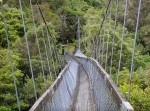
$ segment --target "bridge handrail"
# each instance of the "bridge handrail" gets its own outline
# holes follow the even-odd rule
[[[116,105],[117,105],[117,109],[121,111],[134,111],[134,110],[130,104],[125,98],[119,90],[111,78],[107,73],[99,64],[95,59],[88,57],[83,57],[75,56],[68,54],[67,53],[67,58],[68,56],[69,60],[73,59],[74,60],[84,67],[86,71],[85,65],[87,65],[88,63],[85,64],[85,62],[83,64],[83,61],[87,61],[91,62],[89,63],[95,67],[98,72],[97,73],[97,74],[101,74],[100,75],[104,81],[105,84],[107,88],[108,88],[111,95],[114,100]],[[54,82],[46,91],[36,102],[29,111],[35,111],[33,110],[40,111],[41,111],[42,108],[43,110],[46,105],[48,101],[49,102],[51,99],[54,93],[58,87],[65,73],[69,67],[69,62],[68,64],[61,72],[57,78]]]
[[[69,62],[65,67],[60,73],[56,79],[53,83],[42,95],[34,104],[29,111],[42,111],[40,110],[45,108],[44,107],[49,100],[51,99],[53,94],[59,85],[61,80],[62,80],[63,76],[67,70],[70,64]]]
[[[111,93],[113,98],[116,102],[119,109],[119,110],[124,111],[134,111],[133,107],[131,106],[129,102],[125,99],[124,95],[120,92],[118,88],[109,75],[96,60],[90,57],[81,57],[77,56],[80,60],[80,58],[82,59],[86,59],[86,61],[90,61],[97,69],[101,75],[105,82],[108,88]]]

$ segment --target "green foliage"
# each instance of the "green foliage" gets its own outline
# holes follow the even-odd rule
[[[150,106],[149,101],[150,103],[149,93],[150,93],[149,91],[150,87],[146,88],[148,89],[143,90],[137,85],[132,84],[131,88],[130,97],[130,101],[133,106],[135,111],[148,111],[150,110]],[[125,85],[121,85],[120,88],[120,89],[127,98],[128,96],[128,92],[129,94],[128,90],[129,86],[128,84],[123,84]]]
[[[55,9],[56,10],[64,5],[65,1],[66,0],[61,1],[63,0],[56,0],[58,1],[54,0],[51,0],[51,7]]]
[[[20,105],[22,110],[26,110],[35,102],[33,90],[33,84],[31,78],[29,67],[29,62],[27,58],[27,53],[25,39],[21,37],[23,37],[24,36],[22,23],[20,11],[16,8],[10,8],[6,5],[4,5],[6,21],[7,23],[9,37],[11,49],[12,63],[14,70],[14,75],[16,80],[18,93],[19,93],[19,97]],[[10,59],[7,48],[6,36],[5,34],[4,25],[2,17],[2,13],[0,11],[0,20],[1,18],[0,25],[0,111],[14,111],[18,109],[15,93],[14,82],[11,68],[10,63]],[[38,93],[37,91],[38,96],[40,96],[52,82],[47,75],[47,70],[49,69],[45,69],[46,79],[44,80],[42,75],[41,77],[41,67],[40,63],[39,56],[36,55],[38,53],[35,39],[34,30],[30,31],[31,26],[30,22],[25,16],[26,23],[28,23],[27,28],[27,33],[28,39],[30,43],[34,42],[33,46],[29,48],[31,48],[33,52],[33,53],[30,54],[36,54],[32,56],[33,62],[33,69],[34,73],[38,73],[36,75],[35,82],[36,80],[37,84]],[[52,33],[52,34],[56,36],[54,29],[53,28]],[[44,63],[44,67],[48,66],[47,65],[45,60]],[[54,26],[49,24],[50,28]],[[36,48],[32,48],[35,46]],[[57,67],[56,63],[55,64]]]
[[[148,111],[150,107],[149,103],[150,101],[149,95],[150,91],[150,82],[149,84],[150,78],[150,68],[149,70],[150,65],[148,63],[146,67],[146,68],[142,69],[144,68],[140,68],[135,72],[133,73],[131,87],[129,84],[129,70],[128,70],[124,68],[123,72],[122,70],[120,74],[120,80],[119,78],[120,83],[120,87],[119,87],[121,91],[126,97],[127,99],[129,95],[129,87],[130,89],[130,101],[136,111]]]
[[[23,28],[21,24],[21,20],[20,22],[21,16],[19,10],[15,8],[9,8],[6,4],[4,7],[6,13],[5,14],[5,15],[7,22],[8,31],[10,40],[12,44],[13,46],[13,44],[19,37],[23,35]],[[0,29],[1,27],[0,34],[0,47],[2,47],[6,48],[7,46],[5,33],[3,20],[2,18],[2,14],[0,11]]]
[[[94,7],[100,7],[101,8],[105,6],[106,2],[107,1],[99,0],[83,0],[86,2],[90,5]]]
[[[7,50],[5,49],[1,50],[0,51],[0,105],[2,109],[0,110],[16,110],[17,108],[15,95],[15,91],[14,87],[12,71],[11,69],[9,55]],[[20,88],[21,88],[21,83],[22,85],[21,79],[23,75],[21,71],[21,70],[18,69],[20,58],[19,54],[16,53],[12,53],[13,63],[12,63],[14,70],[14,74],[16,78],[17,87]],[[23,103],[24,105],[24,102]]]
[[[44,24],[42,19],[38,19],[42,16],[38,13],[37,7],[33,4],[36,4],[36,0],[32,0],[33,8],[37,30],[38,38],[44,69],[45,76],[42,75],[41,64],[33,25],[32,20],[32,15],[30,10],[30,6],[28,1],[22,1],[25,18],[25,21],[27,29],[27,34],[31,56],[33,69],[37,91],[38,98],[46,90],[53,81],[49,78],[49,72],[45,49],[44,42],[45,41],[46,46],[52,50],[48,50],[48,61],[50,62],[51,70],[54,80],[56,75],[62,67],[56,59],[56,55],[54,49],[57,50],[58,49],[61,53],[61,44],[67,44],[67,48],[72,51],[77,43],[76,38],[76,31],[77,27],[73,25],[77,22],[76,16],[80,16],[81,20],[81,47],[86,55],[90,55],[91,53],[93,41],[95,41],[94,37],[96,36],[98,31],[106,9],[107,1],[101,0],[82,0],[78,1],[70,0],[50,0],[50,2],[43,2],[46,0],[39,0],[40,6],[51,33],[52,37],[48,36],[47,35],[45,24]],[[18,1],[14,0],[5,0],[4,3],[8,5],[4,5],[5,13],[7,24],[10,42],[13,61],[14,73],[16,78],[20,101],[22,110],[28,110],[32,105],[35,101],[32,79],[31,78],[30,70],[26,45],[22,23],[20,11],[18,6]],[[145,0],[142,4],[142,11],[140,21],[138,37],[137,44],[135,52],[134,65],[134,70],[132,78],[132,83],[130,95],[131,99],[130,100],[131,103],[137,111],[146,111],[150,110],[149,102],[150,102],[149,96],[150,92],[150,62],[149,51],[150,47],[149,43],[149,26],[150,28],[149,19],[149,4],[150,2]],[[0,111],[10,111],[17,110],[17,105],[16,101],[12,74],[10,65],[6,39],[2,14],[0,11]],[[129,4],[128,13],[127,25],[125,29],[125,34],[122,54],[121,69],[119,80],[120,88],[124,95],[128,98],[129,80],[130,69],[131,63],[131,54],[133,45],[134,33],[136,18],[138,2],[130,0]],[[113,2],[112,17],[107,18],[100,35],[98,39],[104,38],[104,45],[107,46],[107,39],[109,36],[108,51],[108,63],[107,71],[110,67],[111,50],[112,42],[112,38],[115,37],[114,52],[113,64],[112,73],[112,77],[116,82],[116,77],[118,65],[120,50],[122,32],[123,14],[123,10],[124,10],[122,6],[123,0],[119,2],[119,13],[117,25],[116,30],[114,30],[114,24],[115,2]],[[65,20],[63,28],[62,25],[63,20],[59,17],[63,15],[74,18],[69,18]],[[106,58],[106,53],[104,53],[103,57]],[[56,41],[56,44],[53,44],[52,41]],[[49,46],[48,39],[51,41]],[[101,47],[101,44],[97,44]]]

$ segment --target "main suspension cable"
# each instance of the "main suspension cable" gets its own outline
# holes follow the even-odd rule
[[[100,27],[97,34],[96,33],[96,37],[94,39],[93,44],[92,47],[95,47],[93,45],[95,45],[95,43],[94,43],[97,37],[99,37],[104,24],[104,22],[107,17],[108,10],[111,2],[111,0],[109,0],[105,13],[101,24],[100,23]],[[94,51],[92,50],[90,56],[93,55]],[[95,48],[91,48],[93,49]]]
[[[112,0],[109,0],[106,10],[106,11],[101,24],[100,23],[100,27],[97,34],[97,38],[99,36],[103,26],[104,22],[107,17],[106,15],[107,15],[109,7],[110,7],[110,4]]]
[[[45,36],[44,31],[42,26],[42,34],[44,46],[45,51],[46,55],[46,59],[47,63],[48,67],[47,65],[49,73],[50,74],[51,73],[50,66],[50,64],[48,56],[48,51],[45,39]],[[40,15],[38,7],[37,9],[40,21],[40,25],[42,25],[42,21]],[[51,76],[50,75],[50,77],[51,77]]]
[[[36,39],[36,43],[37,45],[40,58],[40,60],[42,72],[44,83],[46,83],[45,75],[44,70],[43,61],[40,49],[38,37],[37,32],[35,21],[33,10],[33,8],[31,0],[30,1],[30,5],[32,16],[32,20],[34,27],[34,31]]]
[[[46,27],[47,32],[48,34],[51,38],[49,39],[51,39],[53,44],[55,45],[53,46],[56,46],[56,42],[55,42],[51,33],[49,29],[43,14],[39,5],[38,0],[37,3],[38,8],[43,20]],[[56,48],[54,48],[54,53],[56,53],[56,57],[59,59],[60,59],[57,53],[56,52]],[[59,62],[60,62],[60,61],[59,60]]]

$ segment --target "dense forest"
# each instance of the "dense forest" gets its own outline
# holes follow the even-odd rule
[[[0,12],[0,111],[14,111],[18,110],[17,105],[15,93],[13,76],[11,68],[9,53],[12,55],[12,64],[14,68],[14,73],[18,90],[21,108],[22,111],[27,111],[33,104],[35,100],[32,82],[32,76],[30,72],[30,64],[28,58],[28,52],[26,48],[26,42],[24,36],[25,34],[20,11],[19,2],[18,0],[3,0],[3,4],[1,1]],[[52,48],[55,46],[61,56],[61,61],[64,61],[63,54],[63,47],[70,52],[73,52],[77,44],[76,33],[77,27],[74,25],[77,21],[77,17],[80,17],[81,22],[81,49],[85,55],[90,56],[92,44],[97,33],[105,13],[108,2],[107,0],[39,0],[39,4],[43,15],[46,21],[51,33]],[[142,0],[140,19],[137,37],[134,61],[134,70],[132,80],[131,90],[130,97],[130,102],[133,106],[136,111],[150,111],[150,0]],[[50,61],[51,71],[53,78],[50,78],[46,59],[43,60],[43,64],[45,76],[43,77],[41,69],[38,48],[36,41],[36,36],[34,31],[34,27],[32,19],[32,14],[29,0],[22,0],[23,10],[26,28],[26,34],[28,38],[30,52],[31,56],[34,75],[35,80],[37,89],[37,95],[38,97],[51,85],[59,71],[62,69],[65,62],[61,64],[56,59],[56,55],[55,51],[51,55],[49,51],[47,54],[53,56],[48,60]],[[123,46],[121,66],[120,70],[119,87],[120,90],[125,96],[128,100],[129,77],[131,64],[131,52],[132,52],[135,29],[137,17],[137,12],[139,0],[128,0],[127,15],[125,30],[125,37]],[[112,66],[112,74],[111,76],[115,83],[118,67],[119,55],[122,31],[123,22],[124,16],[124,8],[125,0],[119,0],[118,9],[118,16],[116,30],[114,29],[116,8],[116,0],[112,0],[111,9],[107,10],[110,14],[105,21],[99,37],[104,37],[105,41],[108,35],[112,41],[112,36],[115,36],[114,53],[114,57]],[[45,46],[48,46],[48,42],[42,37],[47,34],[46,27],[37,7],[37,0],[32,0],[34,17],[41,51],[42,57],[48,56],[44,49]],[[4,19],[3,21],[2,4],[4,8],[4,14],[6,18],[6,22],[10,43],[10,52],[8,50],[8,46],[6,37]],[[107,72],[109,73],[110,66],[111,50],[111,42],[109,44],[108,55]],[[106,40],[104,43],[106,44]]]

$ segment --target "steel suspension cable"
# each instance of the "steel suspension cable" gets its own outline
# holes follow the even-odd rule
[[[49,38],[48,29],[46,28],[46,36],[47,36],[48,46],[49,47],[49,53],[52,58],[53,55],[52,55],[52,49],[51,49],[51,45],[50,45],[50,37]],[[51,81],[53,78],[52,78],[52,71],[50,71],[50,77],[51,77]],[[49,58],[50,59],[50,58]],[[49,68],[50,68],[50,67]],[[51,70],[51,69],[50,69]]]
[[[99,32],[98,30],[97,38],[99,36],[103,26],[105,20],[107,16],[106,16],[108,12],[108,10],[110,6],[112,0],[109,0],[106,10],[106,11],[101,24],[100,25]]]
[[[95,43],[94,47],[95,45],[94,49],[95,55],[94,53],[95,57],[94,57],[97,61],[98,57],[98,50],[100,49],[99,44],[100,40],[99,37],[96,37],[95,39]]]
[[[97,47],[98,47],[96,50],[96,60],[99,61],[100,48],[101,37],[98,37],[97,43]]]
[[[100,27],[97,34],[96,34],[96,37],[94,38],[93,44],[95,44],[94,42],[95,42],[95,40],[96,38],[99,37],[100,34],[104,24],[104,22],[107,17],[107,16],[106,16],[108,12],[109,7],[110,6],[111,0],[109,0],[108,4],[101,24],[100,24]],[[92,54],[93,53],[93,50],[91,51],[90,57]],[[95,47],[92,45],[92,47]],[[93,49],[93,48],[92,49]]]
[[[95,52],[94,50],[95,54],[94,53],[95,57],[96,61],[97,59],[96,60],[97,56],[98,43],[98,38],[94,39],[96,40],[95,45]]]
[[[57,61],[55,62],[59,64],[59,63],[57,59],[58,56],[57,55],[54,48],[52,47],[54,46],[51,47],[50,43],[51,45],[50,39],[47,28],[46,29],[47,37],[49,48],[49,52],[51,56],[52,60],[51,58],[52,62],[51,60],[53,67],[54,65],[54,56],[57,58],[55,60]],[[54,66],[54,68],[55,78],[56,76],[56,71]],[[53,42],[52,45],[54,45]],[[53,52],[54,54],[54,55],[53,57]],[[52,73],[52,71],[50,72]],[[50,75],[52,76],[52,74]]]
[[[134,59],[136,44],[137,36],[139,24],[140,15],[141,5],[142,0],[139,0],[138,12],[136,25],[136,29],[135,33],[133,46],[132,53],[132,57],[131,62],[132,60],[131,65],[130,74],[129,83],[130,81],[129,92],[128,98],[130,101],[130,95],[131,91],[130,93],[131,88],[130,88],[132,81],[132,76],[134,68],[133,65],[134,67]]]
[[[94,45],[93,43],[93,51],[92,58],[93,58],[97,57],[95,56],[96,50],[96,43],[94,43],[94,41],[96,40],[93,40]]]
[[[99,63],[100,58],[99,60],[100,56],[100,52],[101,46],[101,37],[99,37],[97,43],[97,48],[98,46],[97,50],[97,54],[96,59]]]
[[[44,46],[45,51],[46,55],[46,59],[48,67],[49,75],[51,73],[49,60],[48,56],[48,52],[46,43],[45,38],[43,27],[42,28],[42,34]],[[42,21],[40,15],[39,9],[37,8],[38,13],[40,21],[41,26],[42,25]]]
[[[32,1],[30,0],[30,5],[32,16],[32,20],[34,27],[34,31],[36,39],[36,43],[37,45],[40,58],[40,61],[42,72],[44,83],[46,83],[45,74],[44,70],[43,61],[40,49],[38,37],[37,32],[37,28],[36,27],[34,15],[33,10]]]
[[[35,83],[33,70],[31,58],[30,51],[29,47],[28,40],[26,32],[25,19],[24,18],[22,6],[21,0],[19,0],[19,3],[21,15],[24,32],[24,35],[26,43],[26,45],[28,56],[30,68],[30,70],[32,78],[33,85],[34,89],[35,98],[37,101],[37,93]]]
[[[54,47],[53,46],[56,46],[55,41],[53,40],[53,38],[49,38],[52,37],[52,35],[48,27],[47,23],[47,24],[40,7],[38,2],[37,3],[38,8],[41,15],[44,21],[46,27],[47,39],[48,40],[48,45],[49,45],[49,52],[50,52],[50,54],[52,56],[53,59],[52,59],[53,61],[52,62],[53,62],[52,65],[53,65],[54,62],[54,58],[52,54],[54,53],[55,56],[56,58],[55,60],[56,60],[56,63],[60,64],[60,59],[55,47]],[[53,45],[51,48],[51,45],[50,45],[52,40],[52,45]],[[51,74],[52,72],[50,74],[51,75],[51,79],[52,79],[52,74]],[[56,71],[55,71],[55,76],[56,76]],[[53,50],[53,53],[52,53],[52,50]],[[51,40],[50,40],[51,39]],[[57,59],[58,59],[58,60]],[[54,67],[55,68],[55,67]],[[54,69],[55,70],[55,69]]]
[[[109,48],[108,44],[109,46],[110,33],[111,22],[110,24],[111,20],[111,14],[112,6],[112,2],[111,0],[110,7],[110,11],[109,16],[110,14],[109,18],[109,22],[108,31],[107,43],[106,41],[107,44],[106,49],[106,54],[105,67],[105,71],[107,70],[106,67],[107,69],[108,56],[108,49],[109,51],[108,47]]]
[[[52,64],[54,69],[55,79],[57,78],[57,74],[56,70],[55,66],[56,67],[54,63],[56,61],[52,60]]]
[[[112,73],[112,67],[114,54],[114,46],[116,34],[116,29],[118,16],[118,0],[116,0],[116,7],[115,11],[116,9],[115,18],[114,31],[115,33],[112,40],[112,48],[111,57],[110,70],[110,76]]]
[[[91,47],[91,51],[90,56],[94,58],[94,53],[95,45],[94,40],[91,40],[91,43],[93,43]]]
[[[44,46],[46,53],[46,57],[48,66],[48,70],[50,75],[51,80],[52,80],[51,71],[49,58],[48,53],[48,49],[46,44],[44,31],[42,27],[42,34],[43,38]]]
[[[125,7],[124,16],[124,20],[122,32],[121,46],[120,53],[119,62],[118,67],[117,80],[117,85],[119,85],[119,81],[120,71],[121,62],[122,56],[122,52],[124,41],[125,28],[126,22],[127,8],[128,4],[128,0],[126,0]]]
[[[103,38],[103,42],[102,45],[103,43],[102,48],[102,52],[101,56],[102,54],[102,58],[101,61],[102,59],[101,65],[103,65],[104,55],[104,49],[105,45],[104,41],[105,43],[105,38],[103,36],[102,40]]]
[[[18,110],[21,111],[20,105],[20,101],[19,98],[17,85],[16,80],[18,78],[15,77],[13,64],[13,60],[11,51],[10,47],[10,43],[8,31],[6,20],[4,12],[5,13],[4,11],[3,2],[2,0],[1,2],[2,16],[4,24],[4,26],[6,37],[8,47],[6,48],[8,48],[9,60],[10,64],[13,77],[14,87],[15,87],[15,91],[16,95],[15,93],[17,101]]]
[[[45,24],[46,28],[47,29],[50,36],[52,37],[52,35],[49,29],[45,19],[42,12],[40,6],[39,8],[39,4],[37,0],[37,5],[40,13],[42,17]]]
[[[105,66],[105,64],[104,63],[106,63],[104,62],[104,53],[105,53],[105,37],[104,36],[102,36],[102,52],[101,52],[101,64],[102,66],[104,65]],[[105,34],[105,29],[104,29],[103,35]],[[105,14],[106,17],[107,15]],[[105,22],[105,21],[104,21]],[[104,27],[105,28],[105,27]]]
[[[78,16],[78,18],[77,31],[78,44],[78,47],[80,51],[80,18]]]
[[[37,5],[39,9],[39,11],[42,17],[46,27],[47,32],[51,38],[52,42],[54,45],[55,47],[56,45],[56,44],[49,29],[43,14],[39,5],[38,1],[37,0]],[[56,59],[57,57],[59,59],[58,61],[60,64],[60,58],[59,57],[57,53],[56,53],[56,49],[54,47],[54,52],[56,55]]]

